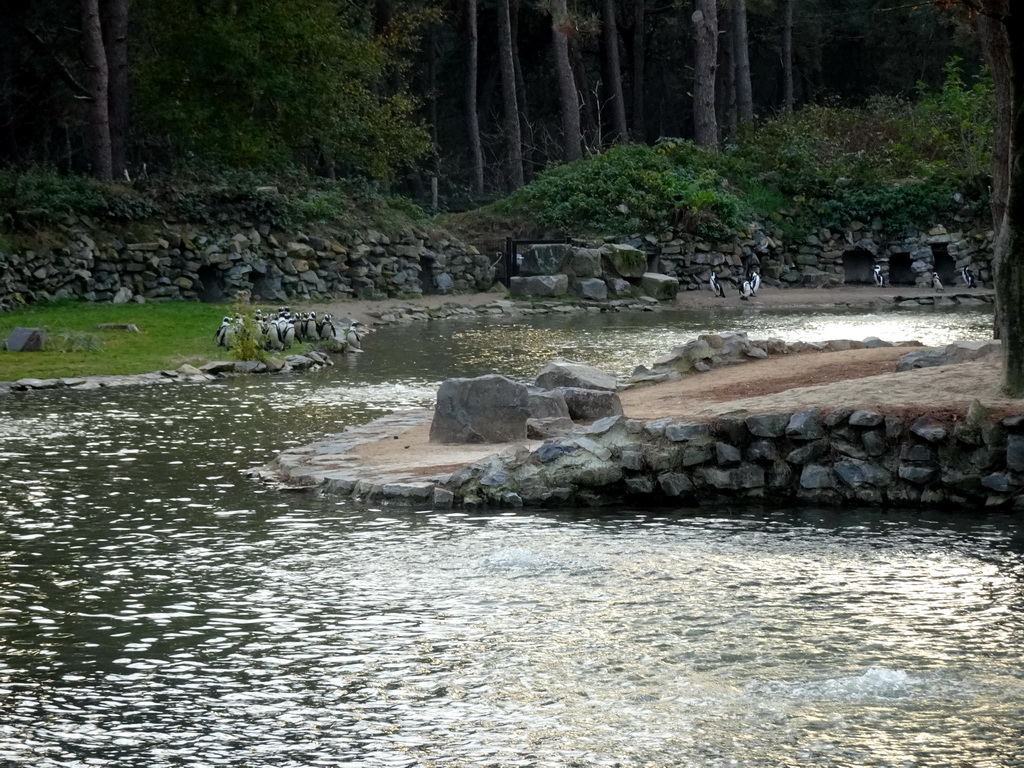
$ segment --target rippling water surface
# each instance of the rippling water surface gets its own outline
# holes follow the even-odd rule
[[[452,322],[381,331],[366,340],[367,354],[311,376],[97,392],[42,392],[0,400],[0,765],[53,767],[305,766],[789,766],[1003,766],[1023,763],[1024,531],[1015,519],[815,510],[550,512],[522,514],[379,510],[263,488],[241,475],[279,450],[405,405],[428,405],[440,379],[496,371],[527,377],[555,353],[598,362],[622,374],[703,330],[737,328],[785,338],[886,337],[984,338],[989,317],[927,313],[888,333],[865,329],[892,316],[694,318],[642,315],[514,323],[488,334],[479,322]]]

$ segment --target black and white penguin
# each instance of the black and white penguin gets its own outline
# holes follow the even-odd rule
[[[361,351],[361,336],[358,331],[358,326],[361,324],[357,321],[352,321],[347,332],[345,340],[349,351]]]
[[[751,284],[749,280],[744,280],[739,287],[740,297],[741,300],[748,300],[753,294],[752,288]]]
[[[976,283],[975,278],[969,265],[962,268],[961,274],[967,288],[976,288]]]
[[[301,323],[301,338],[305,340],[310,340],[318,338],[316,311],[311,311],[306,314]]]
[[[942,283],[937,272],[933,272],[932,279],[932,285],[933,289],[939,292],[945,291]]]
[[[228,347],[228,335],[232,326],[231,317],[225,316],[215,334],[217,346]]]
[[[751,287],[751,295],[756,297],[756,294],[760,287],[761,283],[761,279],[759,273],[753,270],[748,275],[748,281]]]
[[[716,273],[712,272],[709,282],[711,289],[718,298],[725,298],[725,291],[718,279]]]
[[[879,287],[884,287],[885,283],[885,278],[882,273],[880,265],[876,264],[873,267],[873,276],[875,285]]]
[[[317,335],[321,340],[338,341],[338,333],[333,321],[331,313],[325,313],[321,318],[317,326]]]
[[[277,321],[277,334],[282,349],[286,349],[290,348],[295,339],[296,333],[296,329],[295,324],[288,315],[282,315]]]

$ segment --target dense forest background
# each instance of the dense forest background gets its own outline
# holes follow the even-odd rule
[[[913,99],[925,90],[942,88],[950,60],[959,60],[958,76],[971,83],[983,64],[973,30],[960,15],[898,0],[740,0],[659,2],[655,0],[452,0],[435,3],[407,0],[8,0],[0,29],[0,166],[14,172],[39,167],[120,180],[186,171],[247,168],[280,173],[297,168],[320,178],[371,178],[423,201],[434,176],[452,208],[508,194],[551,164],[597,153],[619,142],[653,144],[668,137],[694,140],[703,147],[727,146],[776,116],[812,105],[854,107]]]

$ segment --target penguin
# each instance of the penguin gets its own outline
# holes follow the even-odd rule
[[[752,288],[751,284],[749,280],[744,280],[739,288],[740,296],[740,300],[749,300],[750,296],[753,295]]]
[[[880,287],[884,287],[885,283],[885,278],[882,273],[880,265],[876,264],[873,267],[873,275],[874,281],[876,286]]]
[[[711,289],[718,298],[725,298],[725,291],[718,279],[716,273],[712,272],[709,282]]]
[[[942,283],[937,272],[933,272],[932,279],[932,285],[933,289],[939,292],[945,291]]]
[[[349,351],[361,351],[361,337],[358,332],[357,327],[361,324],[357,321],[353,321],[349,327],[345,340]]]
[[[962,277],[967,288],[976,288],[976,282],[972,271],[969,266],[964,266],[961,272]]]
[[[316,311],[309,311],[306,315],[301,324],[301,337],[304,339],[314,339],[318,338]]]
[[[286,315],[282,315],[277,322],[277,336],[283,350],[290,348],[295,339],[296,331],[294,322]]]
[[[331,313],[325,313],[322,317],[317,327],[317,335],[321,340],[338,341],[338,332],[334,325]]]
[[[748,281],[751,287],[751,295],[756,297],[756,294],[760,287],[761,283],[761,279],[759,273],[753,270],[752,269],[748,275]]]
[[[217,346],[228,347],[228,335],[232,326],[230,317],[225,316],[215,334]]]

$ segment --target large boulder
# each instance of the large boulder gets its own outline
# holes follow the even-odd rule
[[[602,276],[601,254],[600,250],[587,248],[574,248],[570,253],[569,257],[564,267],[566,273],[577,278],[596,278]]]
[[[529,391],[528,396],[528,409],[530,413],[530,418],[536,419],[557,418],[569,418],[569,411],[564,397],[558,390]]]
[[[575,249],[566,244],[544,244],[530,246],[524,253],[518,272],[523,276],[554,275],[565,272],[565,266],[572,256]]]
[[[574,293],[582,299],[586,300],[603,301],[607,299],[608,295],[608,290],[605,281],[599,278],[583,278],[572,280],[571,284]]]
[[[14,327],[11,332],[5,343],[6,351],[41,351],[45,345],[46,337],[45,329],[38,328]]]
[[[510,292],[513,298],[548,297],[556,297],[566,295],[569,289],[568,277],[564,274],[542,275],[523,277],[512,277],[509,282]]]
[[[527,386],[494,374],[473,378],[457,378],[444,381],[438,391],[437,401],[429,435],[430,442],[445,443],[499,443],[526,439],[527,433],[527,420],[530,416]]]
[[[624,414],[620,399],[617,393],[612,391],[560,386],[559,390],[565,399],[571,418],[575,421],[593,421],[611,416],[620,416]]]
[[[924,348],[907,354],[900,358],[896,366],[896,371],[900,372],[928,367],[937,367],[971,361],[999,353],[1001,348],[998,340],[986,341],[960,341],[952,343],[943,348]]]
[[[589,365],[571,360],[556,358],[542,368],[535,381],[536,385],[546,390],[550,390],[562,387],[572,387],[584,389],[614,391],[618,389],[617,379],[611,374]]]
[[[679,287],[679,282],[677,278],[658,273],[647,272],[642,276],[641,283],[641,288],[646,295],[661,301],[674,301],[678,293]]]
[[[600,250],[604,267],[612,275],[616,275],[623,278],[641,278],[647,271],[647,257],[646,253],[632,246],[621,244],[606,244]]]

